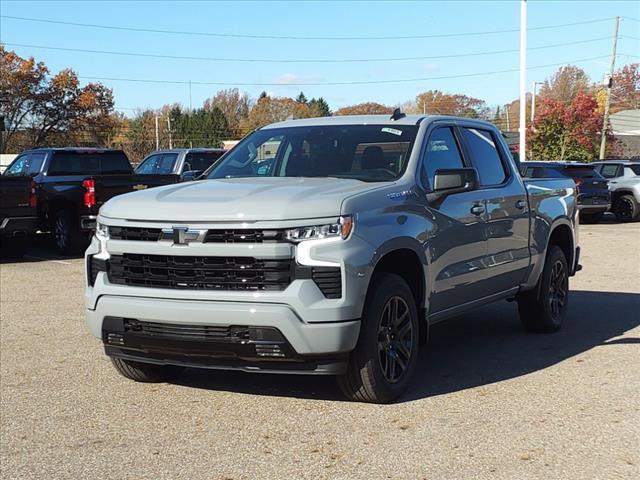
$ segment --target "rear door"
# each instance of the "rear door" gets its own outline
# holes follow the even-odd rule
[[[442,202],[428,206],[428,221],[436,224],[436,231],[427,243],[427,256],[430,260],[430,314],[437,313],[483,297],[483,281],[486,275],[483,266],[486,255],[486,229],[484,195],[481,191],[468,191],[446,196]],[[420,182],[425,190],[431,190],[435,174],[440,169],[467,167],[454,126],[438,126],[430,132],[424,149],[420,177]]]
[[[513,170],[506,148],[493,130],[467,126],[462,126],[460,131],[467,154],[479,175],[479,187],[478,192],[486,202],[487,238],[487,257],[483,265],[490,280],[483,285],[485,295],[498,294],[517,286],[524,280],[530,262],[529,245],[529,221],[528,202],[524,185],[519,174]]]

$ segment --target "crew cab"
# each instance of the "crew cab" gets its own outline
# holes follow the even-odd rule
[[[214,164],[227,151],[220,148],[196,148],[188,149],[183,149],[158,150],[151,153],[137,166],[135,171],[139,174],[156,175],[177,175],[181,181],[188,180],[193,180]]]
[[[2,174],[6,177],[27,177],[33,182],[35,189],[39,230],[53,232],[56,246],[60,253],[68,254],[77,252],[86,247],[89,237],[95,228],[96,216],[101,205],[114,196],[135,190],[177,182],[174,175],[165,176],[135,175],[127,157],[120,149],[67,148],[44,148],[25,151],[14,160]]]
[[[8,177],[0,176],[0,256],[7,258],[18,258],[23,256],[29,235],[35,232],[37,227],[37,220],[35,188],[32,180],[27,177]]]
[[[615,215],[617,220],[621,222],[628,222],[636,220],[640,218],[640,162],[636,161],[612,160],[599,162],[594,163],[596,169],[604,178],[608,179],[608,184],[612,197],[612,211]]]
[[[187,367],[336,376],[347,398],[370,402],[389,402],[404,392],[418,364],[418,351],[427,338],[430,325],[498,300],[517,300],[520,318],[526,331],[557,332],[567,314],[570,278],[579,268],[576,189],[573,180],[565,178],[523,180],[499,130],[489,122],[445,116],[405,115],[397,109],[392,116],[348,116],[295,120],[265,126],[248,135],[197,181],[126,194],[112,199],[101,207],[96,233],[86,253],[86,321],[91,333],[101,340],[117,371],[135,381],[164,381]]]
[[[590,163],[553,161],[529,161],[521,163],[521,170],[524,176],[530,178],[572,178],[576,185],[577,198],[580,211],[580,222],[585,223],[597,223],[611,207],[611,196],[608,186],[609,181],[599,174],[594,164]]]

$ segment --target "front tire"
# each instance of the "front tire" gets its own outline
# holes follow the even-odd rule
[[[568,281],[569,275],[568,263],[563,251],[557,246],[553,245],[549,247],[543,271],[535,289],[521,293],[518,299],[518,308],[521,321],[525,329],[530,332],[541,333],[553,333],[560,329],[568,307],[569,295]]]
[[[111,361],[116,370],[123,376],[128,379],[138,382],[149,383],[157,383],[166,381],[177,377],[182,371],[184,367],[150,364],[111,357]]]
[[[636,200],[633,195],[625,194],[627,195],[621,195],[615,202],[613,208],[613,212],[619,222],[630,222],[638,218],[640,214],[640,208]]]
[[[418,312],[412,292],[405,281],[398,274],[380,273],[373,276],[365,304],[357,346],[350,356],[346,374],[338,378],[339,386],[347,398],[358,401],[374,403],[387,403],[395,399],[406,390],[416,366],[419,343],[419,329]]]

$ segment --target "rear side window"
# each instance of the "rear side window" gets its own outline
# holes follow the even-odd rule
[[[173,174],[174,167],[178,156],[178,153],[166,153],[164,154],[159,154],[153,155],[145,160],[142,164],[140,164],[136,170],[136,173],[141,174],[147,174],[166,175]]]
[[[37,175],[40,171],[46,155],[45,153],[33,153],[29,161],[28,171],[29,175]]]
[[[443,127],[433,131],[429,138],[423,160],[422,177],[423,184],[432,188],[436,171],[440,169],[448,169],[463,168],[464,166],[461,154],[455,137],[451,128],[447,127]]]
[[[625,176],[627,176],[627,171],[630,171],[629,176],[640,176],[640,165],[631,165],[629,166],[625,166]]]
[[[461,131],[464,139],[470,150],[472,165],[477,169],[479,177],[480,184],[485,186],[502,184],[506,178],[504,166],[496,146],[496,142],[492,133],[487,130],[472,128],[462,128]]]
[[[185,159],[185,163],[183,169],[185,171],[203,171],[207,169],[217,160],[221,157],[224,152],[220,151],[221,152],[191,152],[186,155]]]
[[[112,174],[127,174],[132,172],[131,166],[125,154],[117,151],[112,152],[78,151],[56,151],[53,155],[48,171],[49,175],[57,176],[68,175],[89,175]]]
[[[618,176],[618,165],[602,165],[600,168],[600,173],[603,177],[608,178],[613,178],[617,176]]]

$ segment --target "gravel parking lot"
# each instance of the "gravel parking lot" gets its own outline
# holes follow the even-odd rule
[[[40,246],[33,247],[25,261],[0,265],[1,326],[1,466],[3,478],[105,478],[166,479],[342,478],[439,479],[462,478],[547,479],[640,478],[640,225],[608,222],[580,227],[584,269],[572,281],[570,318],[561,332],[554,335],[526,335],[520,328],[514,304],[499,303],[434,328],[429,349],[421,354],[420,370],[407,394],[393,405],[372,405],[344,402],[331,378],[253,375],[190,370],[178,383],[149,385],[128,381],[118,375],[103,354],[100,342],[90,336],[84,324],[82,259],[59,259]]]

